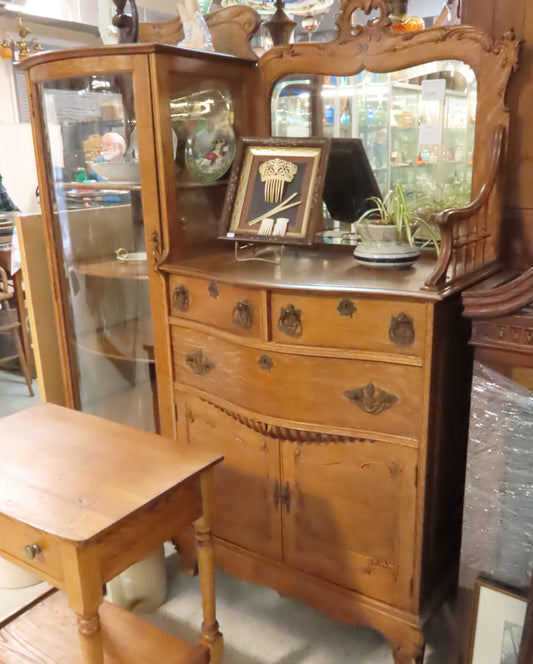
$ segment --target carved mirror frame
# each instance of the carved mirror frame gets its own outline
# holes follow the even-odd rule
[[[441,26],[413,32],[392,32],[386,0],[341,0],[340,10],[336,19],[337,35],[333,41],[325,43],[297,43],[271,48],[259,61],[262,90],[262,105],[266,112],[264,131],[270,135],[270,100],[276,82],[288,74],[309,74],[343,76],[354,75],[364,70],[375,72],[391,72],[438,60],[461,60],[471,67],[477,78],[477,102],[471,203],[467,207],[443,211],[437,218],[441,233],[441,250],[434,269],[424,287],[433,290],[459,290],[499,270],[499,238],[502,214],[503,161],[505,156],[509,114],[505,101],[508,81],[517,64],[519,45],[513,34],[507,33],[496,41],[474,26]],[[365,25],[352,25],[352,14],[359,9],[367,14],[376,9],[380,11],[380,18]]]

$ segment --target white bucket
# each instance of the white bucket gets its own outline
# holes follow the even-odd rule
[[[155,552],[141,561],[133,565],[106,584],[107,592],[107,599],[113,603],[123,608],[136,613],[148,613],[155,610],[165,602],[167,593],[167,585],[164,550],[163,545]]]
[[[35,585],[43,580],[31,572],[30,572],[12,563],[0,558],[0,588],[7,589],[12,589],[23,588]]]

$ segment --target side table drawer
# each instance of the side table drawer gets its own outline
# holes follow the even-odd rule
[[[39,576],[43,573],[52,580],[61,581],[62,577],[62,571],[59,548],[56,542],[50,535],[32,527],[0,514],[0,555],[5,554],[28,565]]]
[[[423,410],[424,370],[418,366],[364,360],[327,357],[316,355],[271,351],[266,344],[261,348],[235,343],[179,326],[172,326],[172,335],[175,377],[178,383],[202,390],[257,414],[302,424],[315,424],[344,430],[354,429],[364,432],[419,439]]]
[[[273,293],[271,300],[272,335],[274,341],[291,344],[347,348],[415,356],[421,356],[424,351],[426,332],[426,305],[422,303],[361,298],[341,295],[332,296],[300,296],[291,294]]]
[[[258,338],[265,337],[264,331],[265,311],[264,303],[265,299],[262,291],[232,286],[217,281],[173,275],[169,278],[169,309],[171,315],[208,324],[217,328],[233,332],[238,335]]]

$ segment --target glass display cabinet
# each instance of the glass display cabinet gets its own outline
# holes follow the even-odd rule
[[[173,433],[172,387],[166,360],[164,335],[154,330],[151,311],[164,306],[160,278],[153,268],[171,234],[178,252],[197,251],[216,236],[229,168],[232,162],[237,132],[246,127],[247,115],[242,102],[244,87],[255,62],[227,56],[189,52],[171,46],[139,45],[81,49],[37,55],[24,63],[30,87],[41,196],[60,338],[63,378],[69,406],[144,429]],[[180,221],[167,224],[169,216]]]

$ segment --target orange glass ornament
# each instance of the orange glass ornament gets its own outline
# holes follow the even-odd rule
[[[3,59],[12,59],[13,57],[13,51],[8,41],[4,40],[1,45],[0,48],[0,57]]]
[[[425,24],[423,18],[409,15],[403,15],[395,20],[393,16],[393,22],[390,27],[391,31],[396,32],[407,32],[420,30],[425,28]]]

